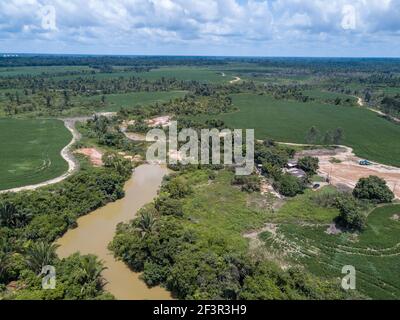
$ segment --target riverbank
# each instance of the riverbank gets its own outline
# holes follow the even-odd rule
[[[115,202],[109,204],[95,211],[78,219],[78,227],[69,231],[56,242],[60,245],[57,252],[62,259],[79,250],[82,254],[93,254],[97,255],[107,269],[102,273],[107,283],[105,289],[111,293],[118,299],[128,300],[151,299],[163,300],[166,299],[171,299],[170,293],[161,287],[148,288],[144,282],[139,279],[140,274],[132,271],[121,261],[115,260],[112,252],[108,250],[108,245],[113,239],[117,225],[122,222],[127,222],[134,218],[138,210],[146,204],[152,201],[156,196],[163,178],[167,173],[167,169],[157,165],[151,165],[145,164],[136,168],[131,179],[125,184],[125,197]]]

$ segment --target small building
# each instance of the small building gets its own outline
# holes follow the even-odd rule
[[[292,169],[287,169],[286,171],[287,173],[296,177],[300,179],[306,177],[306,172],[301,169],[295,168],[290,168]]]

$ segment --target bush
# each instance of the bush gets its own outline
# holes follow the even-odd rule
[[[358,230],[360,231],[364,229],[366,225],[366,214],[362,211],[360,202],[356,199],[350,195],[343,195],[337,198],[336,202],[336,206],[339,210],[340,214],[338,218],[340,224],[341,224],[347,228],[353,230]]]
[[[279,193],[285,196],[292,197],[296,196],[298,194],[303,192],[305,188],[303,181],[302,181],[296,177],[289,174],[283,174],[280,178],[279,180],[274,181],[273,186]]]
[[[298,167],[306,172],[308,176],[311,176],[316,174],[319,167],[319,159],[315,157],[305,156],[307,157],[300,158],[298,161]]]
[[[155,203],[155,207],[158,212],[162,215],[168,215],[183,216],[183,208],[181,203],[178,199],[174,199],[169,197],[165,195],[161,195],[160,197],[156,199]]]
[[[249,175],[251,176],[235,176],[232,181],[233,186],[234,185],[241,185],[242,192],[243,191],[252,192],[256,192],[260,191],[260,180],[258,176],[254,175]]]
[[[103,155],[102,160],[106,168],[111,168],[117,171],[119,175],[120,175],[126,179],[127,179],[131,176],[133,168],[132,163],[129,159],[125,159],[125,158],[117,154],[109,152],[108,152]]]
[[[393,192],[389,189],[384,180],[376,176],[370,176],[367,178],[361,178],[358,182],[353,192],[354,197],[360,199],[364,199],[372,201],[376,203],[387,203],[391,202],[394,198]]]
[[[167,185],[166,185],[164,189],[170,194],[171,198],[178,199],[183,198],[188,195],[192,193],[192,190],[189,184],[183,179],[179,177],[172,179]]]

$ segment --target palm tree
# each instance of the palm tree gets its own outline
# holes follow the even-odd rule
[[[0,226],[4,226],[12,228],[18,228],[22,227],[27,224],[31,217],[31,213],[22,212],[18,211],[14,205],[8,202],[3,202],[5,203],[0,203]]]
[[[6,274],[10,264],[11,254],[10,248],[6,241],[0,238],[0,281],[3,281],[3,279]]]
[[[26,253],[26,262],[30,269],[38,274],[40,274],[44,266],[53,264],[57,258],[56,249],[60,246],[55,244],[43,242],[39,242],[32,244],[29,248]]]
[[[88,289],[93,284],[96,289],[98,290],[102,289],[106,282],[101,273],[107,268],[103,266],[102,261],[99,261],[95,255],[87,255],[82,257],[80,270],[82,275],[81,281],[83,285],[81,291],[82,292]]]
[[[143,212],[142,211],[141,216],[138,225],[138,229],[141,233],[143,238],[145,236],[152,231],[154,225],[156,221],[156,220],[153,214],[147,211]]]

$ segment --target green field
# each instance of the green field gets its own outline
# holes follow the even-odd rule
[[[119,94],[110,94],[106,95],[106,105],[101,111],[119,111],[122,107],[130,109],[135,107],[139,105],[148,105],[156,103],[166,102],[172,99],[185,96],[186,91],[176,91],[164,92],[158,91],[156,92],[139,92]],[[79,98],[75,99],[79,102],[79,99],[88,100],[101,100],[101,96],[91,96],[93,97]]]
[[[344,265],[353,265],[356,270],[356,289],[374,299],[398,299],[400,295],[400,279],[399,275],[400,255],[400,221],[392,219],[395,214],[400,214],[400,205],[393,205],[375,209],[369,216],[366,230],[357,236],[347,233],[332,235],[325,233],[327,226],[301,225],[297,223],[279,224],[277,237],[273,237],[269,234],[263,234],[260,238],[264,240],[268,249],[284,255],[293,262],[305,265],[307,269],[317,275],[332,278],[337,278],[339,283],[339,279],[343,277],[341,270]]]
[[[321,131],[321,138],[325,132],[340,127],[344,129],[345,138],[342,144],[352,147],[357,155],[375,161],[400,167],[400,126],[388,121],[371,111],[355,107],[336,106],[314,102],[310,103],[282,100],[276,100],[272,97],[247,94],[233,95],[233,102],[241,111],[219,116],[227,125],[237,128],[254,128],[257,138],[261,139],[270,138],[283,142],[304,143],[307,132],[311,126],[315,126]]]
[[[0,190],[18,187],[42,182],[56,177],[64,173],[68,168],[67,162],[61,157],[60,152],[71,140],[71,134],[64,126],[62,122],[58,120],[28,120],[6,119],[0,119]]]

